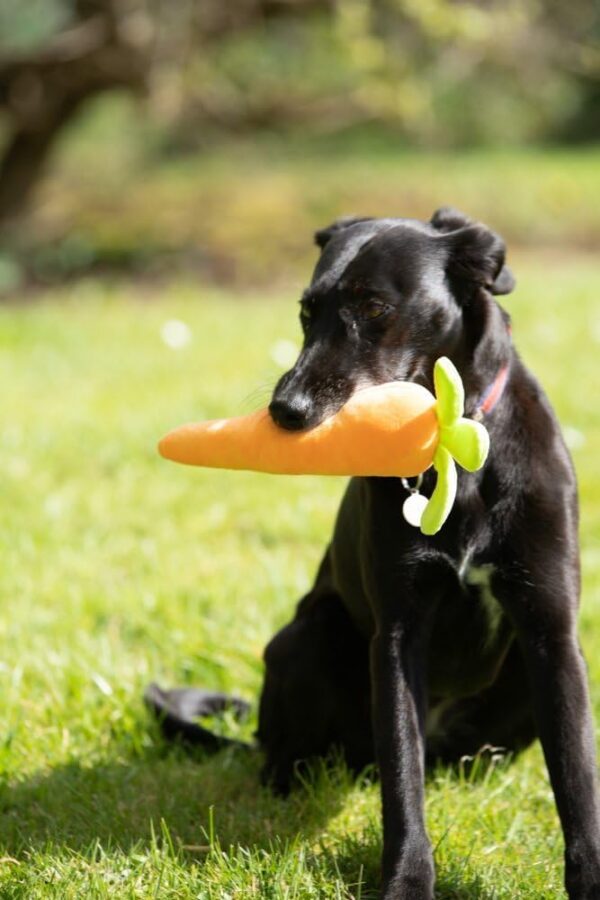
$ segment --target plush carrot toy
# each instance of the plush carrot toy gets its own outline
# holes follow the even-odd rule
[[[159,442],[159,452],[166,458],[189,465],[261,471],[277,474],[313,474],[359,476],[388,476],[407,477],[419,475],[433,465],[437,472],[437,484],[429,500],[414,492],[405,503],[405,517],[425,534],[432,535],[440,529],[450,512],[455,498],[457,480],[455,460],[468,471],[478,470],[485,461],[490,443],[484,425],[464,418],[464,389],[458,372],[449,359],[440,357],[434,368],[435,397],[424,387],[409,382],[391,382],[357,391],[338,412],[310,430],[291,433],[276,426],[266,409],[244,416],[188,424],[171,431]]]

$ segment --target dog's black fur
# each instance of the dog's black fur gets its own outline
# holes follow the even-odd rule
[[[265,650],[266,674],[260,705],[258,738],[266,757],[264,776],[278,791],[288,790],[296,762],[340,746],[350,766],[360,769],[375,758],[379,766],[383,807],[382,893],[385,900],[424,900],[433,896],[434,866],[423,814],[425,758],[454,761],[488,743],[516,753],[540,736],[565,838],[566,885],[570,900],[600,899],[600,821],[593,732],[585,667],[577,639],[576,621],[580,587],[575,476],[556,418],[540,386],[521,361],[511,341],[508,317],[492,296],[510,292],[515,282],[504,264],[505,244],[496,234],[452,209],[441,209],[427,223],[404,219],[345,219],[316,234],[322,255],[300,305],[305,344],[295,365],[277,384],[269,410],[277,425],[294,430],[312,427],[341,407],[358,387],[395,380],[417,381],[431,388],[434,360],[445,354],[456,364],[465,384],[467,415],[476,413],[482,396],[504,365],[509,367],[505,390],[485,420],[492,446],[484,469],[475,474],[460,473],[454,510],[438,535],[427,538],[404,521],[401,510],[408,492],[399,479],[354,478],[348,484],[329,545],[310,593],[301,600],[293,620],[274,637]],[[425,474],[423,493],[431,493],[431,475]]]

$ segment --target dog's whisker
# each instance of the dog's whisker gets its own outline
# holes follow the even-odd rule
[[[259,385],[247,394],[241,401],[239,405],[239,412],[244,413],[253,412],[267,405],[273,392],[274,386],[273,382],[269,381]]]

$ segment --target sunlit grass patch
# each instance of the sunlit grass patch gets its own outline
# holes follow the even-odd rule
[[[265,402],[281,367],[281,342],[298,342],[295,298],[246,297],[243,301],[188,283],[174,283],[160,297],[90,282],[82,287],[57,291],[36,305],[0,307],[0,374],[2,385],[0,538],[2,543],[0,642],[0,895],[4,897],[351,898],[375,898],[381,845],[378,788],[369,775],[354,784],[341,767],[317,768],[303,789],[284,802],[259,786],[257,754],[225,752],[209,759],[164,746],[142,705],[142,691],[147,681],[201,685],[238,693],[254,703],[262,678],[261,650],[273,631],[289,618],[296,599],[309,587],[331,527],[344,480],[192,470],[159,460],[155,441],[166,429],[189,418],[249,411]],[[597,478],[600,437],[597,367],[600,277],[589,259],[520,256],[513,261],[520,288],[503,302],[513,315],[515,342],[547,388],[569,436],[581,484],[584,603],[581,621],[596,713],[600,714],[600,491]],[[540,750],[535,746],[513,765],[498,763],[475,779],[440,769],[427,782],[427,816],[439,870],[439,898],[502,900],[561,896],[562,842]],[[183,322],[185,341],[165,341],[165,322]],[[238,733],[250,737],[255,716]]]

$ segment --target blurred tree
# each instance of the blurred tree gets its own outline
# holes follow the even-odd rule
[[[0,54],[0,103],[9,118],[9,134],[0,163],[0,223],[9,220],[22,210],[42,170],[49,153],[58,135],[87,101],[101,92],[118,88],[140,91],[145,87],[149,61],[148,53],[149,23],[139,10],[116,0],[71,0],[62,7],[51,3],[47,15],[41,15],[38,23],[16,17],[18,23],[27,26],[16,34],[27,42],[33,38],[35,45],[27,49],[5,50]],[[56,37],[44,33],[44,25],[68,24]],[[38,45],[40,37],[46,39]]]
[[[600,69],[597,38],[599,7],[583,0],[563,4],[558,0],[487,0],[486,4],[467,0],[344,0],[335,4],[328,2],[250,0],[226,5],[210,0],[201,5],[191,2],[197,49],[186,57],[178,84],[182,93],[172,107],[181,113],[179,121],[191,136],[199,133],[198,124],[234,131],[308,124],[318,130],[334,130],[356,122],[378,121],[413,141],[441,145],[543,138],[564,130],[563,125],[585,106],[588,136],[600,136],[599,108],[593,101]],[[229,9],[227,17],[203,11]]]
[[[23,206],[58,135],[88,100],[104,90],[149,88],[150,110],[163,129],[165,148],[194,149],[210,137],[245,131],[300,129],[304,132],[333,132],[374,122],[410,142],[437,146],[546,139],[575,133],[583,139],[600,138],[598,21],[600,8],[586,0],[445,0],[95,0],[0,0],[0,105],[10,126],[0,162],[0,222],[15,215]]]

